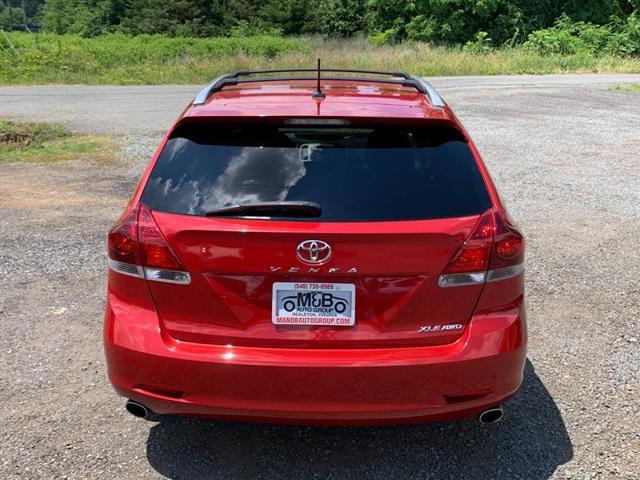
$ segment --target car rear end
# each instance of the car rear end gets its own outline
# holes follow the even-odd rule
[[[111,380],[118,392],[155,412],[279,422],[348,424],[390,423],[455,418],[474,415],[511,397],[521,384],[525,357],[526,331],[523,298],[523,238],[507,216],[474,146],[450,112],[449,119],[356,116],[320,117],[203,115],[182,117],[166,137],[126,212],[109,234],[109,276],[105,328],[105,347]]]

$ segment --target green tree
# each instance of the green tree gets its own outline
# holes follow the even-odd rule
[[[557,18],[564,13],[574,20],[603,24],[610,22],[612,17],[622,18],[636,8],[640,0],[536,0],[369,0],[373,29],[380,32],[391,31],[389,38],[406,38],[441,43],[458,44],[473,40],[479,32],[486,32],[496,44],[521,42],[534,30],[552,26]]]
[[[114,30],[119,23],[125,10],[125,0],[48,0],[45,5],[43,23],[46,30],[57,33],[73,33],[85,36],[94,36]]]
[[[573,21],[604,25],[613,21],[624,25],[632,13],[640,11],[640,0],[278,0],[47,0],[44,9],[44,25],[47,31],[91,36],[117,30],[132,34],[151,34],[156,33],[174,36],[246,35],[279,32],[287,35],[321,33],[333,37],[347,37],[361,32],[374,33],[382,42],[410,39],[436,43],[461,45],[478,38],[479,33],[484,32],[494,45],[523,43],[531,32],[552,27],[563,14]],[[29,18],[36,15],[45,0],[25,0]],[[5,28],[9,20],[8,0],[3,0],[0,19]],[[13,9],[14,18],[22,18],[21,10]]]
[[[365,0],[321,0],[318,5],[318,16],[322,33],[329,36],[348,37],[365,29],[366,9],[366,5]]]
[[[153,0],[129,0],[120,27],[124,32],[134,34],[153,34],[158,33],[173,36],[207,36],[220,35],[222,31],[222,11],[220,2],[213,2],[206,0],[164,0],[160,2]]]
[[[319,15],[319,9],[315,0],[268,0],[263,2],[259,12],[259,16],[268,28],[277,28],[281,30],[283,34],[289,35],[293,34],[318,33],[322,30]]]
[[[3,1],[0,5],[0,24],[3,29],[7,30],[11,30],[18,25],[22,23],[22,12],[21,8],[15,7],[11,5],[8,1]]]
[[[11,28],[20,29],[24,28],[24,15],[26,12],[26,18],[27,24],[38,24],[40,20],[38,17],[45,0],[14,0],[0,0],[0,27],[9,31]],[[23,11],[23,4],[24,6],[24,14]]]

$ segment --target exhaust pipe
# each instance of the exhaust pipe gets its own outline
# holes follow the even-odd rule
[[[504,412],[501,404],[497,406],[490,408],[484,411],[479,415],[478,420],[480,424],[485,425],[496,423],[500,421],[504,417]]]
[[[141,418],[148,418],[152,413],[147,407],[140,403],[133,400],[129,399],[126,404],[126,410],[130,413],[136,417]]]

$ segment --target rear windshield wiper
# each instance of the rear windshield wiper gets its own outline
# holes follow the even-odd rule
[[[313,202],[297,201],[280,201],[278,202],[263,202],[237,205],[225,207],[206,212],[205,216],[238,216],[295,217],[299,218],[314,217],[319,217],[322,212],[321,206]]]

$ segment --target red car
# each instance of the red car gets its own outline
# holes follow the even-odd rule
[[[502,418],[502,406],[521,386],[526,354],[526,326],[523,293],[524,241],[504,207],[475,146],[457,117],[428,82],[401,72],[303,69],[299,70],[243,71],[218,77],[196,96],[163,139],[127,208],[108,235],[109,271],[104,337],[109,378],[133,415],[176,414],[239,420],[315,424],[378,424],[416,422],[477,416],[487,424]]]

